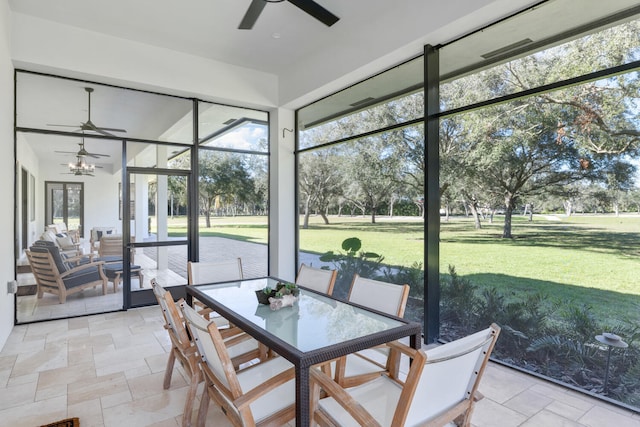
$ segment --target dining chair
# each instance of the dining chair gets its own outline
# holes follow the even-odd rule
[[[440,427],[452,422],[458,426],[469,427],[475,403],[482,398],[478,387],[490,356],[500,332],[500,326],[492,324],[489,328],[426,351],[413,349],[398,342],[388,343],[390,347],[413,359],[405,380],[381,375],[374,380],[346,390],[319,369],[313,369],[311,373],[312,416],[319,425],[325,427],[342,426],[346,427],[364,425],[372,427],[413,426]]]
[[[182,421],[182,426],[191,426],[192,405],[196,395],[198,385],[202,380],[201,370],[198,364],[197,348],[187,332],[180,310],[174,301],[171,293],[159,284],[154,277],[151,282],[155,297],[162,311],[165,323],[164,327],[168,332],[172,346],[167,363],[163,384],[163,388],[167,390],[170,386],[175,360],[179,361],[189,378],[189,387],[185,404]],[[242,364],[261,357],[257,341],[246,335],[242,338],[230,337],[225,339],[234,369],[239,369]],[[180,299],[177,303],[181,303],[185,300]]]
[[[201,371],[198,365],[197,349],[191,340],[186,330],[181,316],[170,292],[158,284],[155,279],[150,280],[154,294],[161,309],[165,323],[164,327],[167,331],[169,335],[172,347],[168,359],[164,377],[163,388],[167,390],[170,386],[175,360],[178,359],[189,378],[189,385],[182,418],[182,426],[191,426],[191,420],[192,407],[196,394],[198,385],[202,380],[202,376]]]
[[[397,373],[399,366],[399,355],[385,346],[364,350],[339,358],[335,365],[335,379],[342,387],[350,387],[368,381],[388,372]],[[364,278],[355,273],[348,296],[348,301],[352,302],[383,313],[403,317],[408,298],[409,290],[409,285],[400,285]]]
[[[232,281],[243,279],[243,271],[241,258],[234,258],[236,259],[212,262],[199,262],[189,261],[187,267],[188,281],[188,285],[194,285]],[[206,318],[211,316],[212,310],[203,303],[194,299],[194,305],[198,307],[198,312]],[[214,320],[219,326],[223,326],[227,325],[226,319],[219,316],[214,316]]]
[[[322,293],[329,295],[332,295],[337,275],[337,270],[333,270],[316,268],[302,264],[301,265],[296,278],[296,284],[313,290]]]
[[[200,354],[199,362],[205,379],[205,385],[198,413],[197,426],[204,426],[210,399],[221,407],[223,412],[234,426],[253,426],[262,427],[283,425],[295,418],[295,370],[292,364],[282,357],[275,357],[237,372],[233,368],[231,358],[224,340],[215,324],[208,322],[191,307],[183,302],[181,306],[186,323]]]

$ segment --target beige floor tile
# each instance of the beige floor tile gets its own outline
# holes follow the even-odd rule
[[[161,421],[156,423],[149,424],[148,427],[172,427],[181,426],[181,417],[177,417],[177,418],[170,419]]]
[[[180,426],[188,382],[183,369],[176,363],[170,389],[163,390],[162,385],[170,344],[167,333],[162,327],[161,314],[156,306],[127,311],[120,311],[72,319],[15,326],[0,356],[0,425],[32,427],[72,416],[79,416],[83,427],[123,427],[136,426],[173,427]],[[479,402],[472,420],[473,427],[559,426],[616,427],[640,426],[640,415],[497,364],[490,363],[480,387],[486,398]],[[218,407],[211,402],[207,416],[207,426],[226,427],[231,425]],[[195,422],[203,386],[200,384],[192,415]],[[51,307],[60,309],[54,298]]]
[[[590,408],[578,408],[572,405],[556,400],[545,408],[548,411],[555,413],[564,417],[565,418],[576,421],[580,419]]]
[[[555,413],[546,410],[542,410],[529,419],[520,426],[525,427],[585,427],[577,422],[563,417]]]
[[[503,405],[529,417],[534,415],[553,402],[553,399],[543,395],[534,392],[530,390],[525,390],[504,403]]]
[[[99,396],[103,397],[127,391],[129,391],[125,375],[121,372],[108,375],[83,379],[68,385],[68,397],[70,405],[93,399]]]
[[[66,344],[58,344],[56,345],[50,344],[46,350],[36,351],[32,351],[25,353],[19,353],[13,369],[12,377],[24,375],[68,366],[67,365],[67,349]]]
[[[147,426],[156,423],[173,419],[181,414],[183,410],[186,394],[186,389],[180,388],[181,389],[170,390],[138,400],[108,408],[103,409],[105,427],[121,427],[127,425],[139,427]]]
[[[163,352],[163,353],[151,356],[150,356],[145,359],[148,366],[152,373],[162,372],[166,369],[167,363],[169,356],[169,352]],[[174,364],[179,365],[178,360]]]
[[[36,401],[51,399],[57,397],[67,397],[67,384],[57,384],[44,388],[38,388],[36,391],[36,395],[35,397]]]
[[[13,355],[8,355],[0,357],[0,371],[10,371],[13,367],[17,358],[17,354],[11,354]],[[4,354],[4,351],[1,353]]]
[[[102,347],[106,347],[114,344],[112,336],[109,334],[95,334],[93,335],[89,334],[89,330],[90,329],[86,328],[87,333],[80,336],[73,337],[68,340],[68,345],[69,351],[78,351],[87,349],[91,349],[98,346]]]
[[[498,403],[503,403],[509,400],[531,387],[534,383],[525,376],[518,373],[517,371],[493,364],[489,364],[484,375],[480,386],[480,390],[484,395]]]
[[[69,417],[78,417],[80,421],[81,427],[99,427],[104,426],[102,412],[102,407],[100,398],[90,400],[81,402],[81,403],[69,405],[68,410]]]
[[[39,381],[39,373],[35,372],[34,373],[18,376],[11,376],[8,380],[6,384],[7,387],[12,387],[23,384],[33,383]]]
[[[153,374],[135,378],[128,381],[130,391],[134,400],[143,399],[150,396],[156,395],[164,391],[163,386],[164,372]],[[170,390],[177,389],[184,387],[188,384],[183,380],[181,376],[176,375],[172,380]]]
[[[69,366],[84,364],[91,364],[95,368],[93,353],[93,348],[85,348],[81,350],[70,350],[68,353],[68,362]]]
[[[37,382],[32,382],[7,388],[0,389],[0,410],[17,407],[34,402],[37,388]]]
[[[513,427],[520,426],[527,418],[525,415],[506,407],[488,398],[486,398],[477,403],[472,418],[473,425],[479,427]]]
[[[38,383],[38,389],[48,388],[49,387],[60,384],[65,385],[78,382],[83,380],[96,378],[95,366],[90,361],[89,363],[79,364],[71,364],[67,366],[55,369],[44,371],[40,373]]]
[[[100,397],[101,403],[103,409],[109,408],[127,403],[134,401],[133,400],[131,393],[128,388],[120,392]]]
[[[9,381],[11,374],[11,370],[9,369],[5,369],[7,370],[0,370],[0,388],[6,388]]]
[[[22,427],[32,427],[50,423],[67,418],[67,410],[66,397],[59,397],[51,399],[35,402],[31,402],[17,406],[4,410],[0,410],[0,418],[3,426]]]
[[[587,412],[584,416],[579,419],[579,422],[589,427],[602,427],[606,426],[625,427],[636,427],[640,426],[640,420],[631,418],[630,416],[626,416],[618,412],[599,406],[595,406]]]
[[[558,401],[582,410],[588,410],[593,407],[593,403],[587,399],[581,398],[573,394],[567,393],[565,389],[551,384],[538,384],[533,386],[531,390],[538,393],[543,394]]]

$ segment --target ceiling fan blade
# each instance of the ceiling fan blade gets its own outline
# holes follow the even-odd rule
[[[326,25],[331,26],[337,22],[339,18],[329,11],[314,1],[312,0],[287,0],[292,4],[301,9]]]
[[[124,129],[116,128],[100,127],[96,127],[96,129],[105,130],[103,131],[118,132],[125,133],[128,132]]]
[[[77,125],[70,125],[54,124],[46,124],[46,126],[63,127],[73,127],[77,128],[79,126]]]
[[[81,126],[81,130],[84,131],[91,131],[107,136],[116,136],[102,129],[97,127],[89,120],[88,121],[82,124]]]
[[[266,5],[267,2],[263,0],[253,0],[246,12],[238,28],[239,29],[248,30],[252,29],[255,23]]]

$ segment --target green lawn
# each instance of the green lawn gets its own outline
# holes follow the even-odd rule
[[[542,292],[554,298],[592,306],[597,317],[621,319],[627,316],[640,320],[640,288],[637,277],[640,270],[640,215],[613,216],[577,215],[567,218],[563,216],[551,217],[536,215],[531,223],[523,216],[514,216],[513,239],[500,239],[504,217],[497,216],[493,225],[484,221],[482,230],[475,230],[471,218],[454,218],[441,224],[440,263],[441,273],[446,273],[449,265],[454,265],[459,274],[470,279],[476,284],[494,286],[509,294],[513,292]],[[382,254],[387,264],[408,266],[423,259],[423,223],[415,218],[391,219],[379,216],[376,224],[370,224],[370,217],[330,217],[330,225],[323,224],[320,217],[312,216],[309,228],[300,230],[300,250],[321,254],[329,250],[338,251],[344,238],[359,237],[363,244],[362,250]],[[202,220],[201,235],[223,236],[264,243],[268,240],[266,218],[248,217],[212,218],[212,228],[206,229]],[[183,233],[187,225],[175,219],[176,230]]]

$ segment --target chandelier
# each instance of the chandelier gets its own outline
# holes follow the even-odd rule
[[[70,173],[78,176],[85,175],[92,176],[95,171],[95,164],[89,164],[85,162],[84,156],[77,156],[77,161],[74,163],[69,163],[68,165]]]

